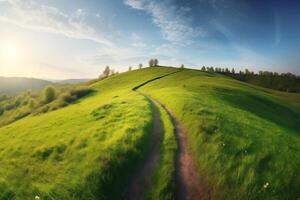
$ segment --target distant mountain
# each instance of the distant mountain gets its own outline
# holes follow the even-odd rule
[[[91,80],[92,79],[65,79],[67,80],[56,81],[56,83],[63,84],[75,84],[87,82]]]
[[[12,94],[28,90],[39,90],[46,86],[47,85],[52,84],[54,83],[49,81],[38,79],[33,78],[15,77],[0,77],[0,94],[4,94],[4,93],[8,94]]]

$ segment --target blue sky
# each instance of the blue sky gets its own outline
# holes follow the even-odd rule
[[[266,70],[282,72],[291,72],[300,74],[300,58],[298,54],[300,47],[300,2],[289,0],[283,1],[257,0],[151,0],[27,0],[0,0],[0,64],[0,76],[25,76],[60,79],[69,78],[82,78],[97,77],[107,64],[119,71],[125,71],[130,66],[137,66],[140,62],[147,66],[147,60],[153,57],[158,58],[161,64],[178,66],[183,63],[188,67],[197,68],[204,66],[233,67],[237,69]]]

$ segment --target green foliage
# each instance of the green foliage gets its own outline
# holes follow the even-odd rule
[[[149,62],[149,67],[157,67],[159,62],[158,59],[150,59]]]
[[[4,112],[5,110],[4,109],[1,105],[0,107],[0,117]]]
[[[193,152],[202,181],[206,182],[213,190],[213,199],[262,199],[266,200],[277,199],[295,199],[299,198],[300,176],[299,172],[300,160],[300,138],[300,114],[299,103],[300,95],[285,93],[264,89],[243,83],[222,75],[209,72],[203,72],[191,70],[184,70],[180,72],[152,82],[138,89],[144,93],[148,94],[167,105],[175,114],[187,130],[188,142]]]
[[[160,67],[153,67],[124,73],[96,82],[91,82],[92,93],[82,89],[66,88],[57,89],[57,98],[45,106],[43,93],[28,93],[16,96],[5,97],[0,101],[0,105],[5,111],[0,118],[0,124],[29,112],[33,112],[44,108],[45,114],[29,115],[6,126],[0,127],[0,199],[33,199],[36,195],[44,199],[122,199],[133,173],[146,156],[148,151],[152,120],[149,102],[131,89],[149,80],[174,72],[179,69]],[[298,168],[300,164],[300,140],[299,136],[300,102],[300,95],[280,92],[261,88],[240,82],[220,74],[186,69],[144,85],[139,90],[154,97],[168,106],[187,130],[188,142],[193,153],[202,180],[213,188],[214,199],[284,199],[295,199],[299,197],[300,176]],[[161,110],[161,116],[164,126],[164,134],[159,163],[153,177],[153,184],[148,193],[148,199],[173,199],[174,191],[174,158],[177,147],[171,122],[165,112]],[[11,110],[6,110],[6,105],[12,106]],[[66,100],[63,95],[72,96]]]
[[[71,103],[74,102],[79,99],[90,94],[95,91],[91,88],[82,86],[77,87],[71,88],[71,89],[64,92],[60,95],[61,100],[67,103]]]
[[[160,159],[159,164],[154,172],[152,186],[148,192],[147,199],[160,200],[171,200],[175,199],[175,179],[176,153],[178,148],[174,128],[170,118],[166,112],[161,106],[157,104],[159,108],[160,113],[163,124],[163,130],[164,134],[163,137],[163,141],[160,152]]]
[[[259,74],[249,73],[241,73],[233,75],[231,76],[239,80],[249,83],[264,87],[278,90],[288,92],[300,92],[300,77],[290,73],[285,73],[281,74],[265,71],[260,71]]]
[[[33,99],[30,99],[29,104],[29,108],[31,108],[31,109],[35,107],[36,103],[37,102]]]
[[[0,127],[6,125],[29,115],[30,114],[40,114],[59,109],[77,101],[82,98],[90,94],[95,90],[86,86],[78,86],[70,86],[58,88],[54,89],[56,94],[56,99],[50,102],[45,101],[45,97],[46,89],[42,92],[24,92],[18,95],[14,96],[9,96],[5,95],[1,97],[0,106],[3,110],[2,114],[0,114]]]
[[[121,74],[117,76],[113,76],[93,84],[94,94],[86,96],[80,101],[55,111],[37,115],[30,115],[7,126],[0,128],[0,161],[1,165],[0,172],[0,199],[13,197],[17,199],[33,199],[36,195],[43,199],[122,199],[131,175],[137,168],[148,152],[150,131],[152,121],[150,105],[142,96],[131,90],[136,85],[160,75],[169,73],[170,69],[155,69],[148,71],[143,69]],[[58,98],[47,105],[50,109],[60,100],[58,91]],[[143,71],[143,76],[138,75],[137,71]],[[69,90],[65,88],[61,94]]]
[[[44,99],[46,103],[52,102],[56,97],[56,89],[52,86],[47,86],[44,90]]]
[[[220,73],[231,76],[232,77],[238,80],[264,87],[281,91],[290,92],[300,92],[300,77],[290,73],[285,73],[279,74],[276,72],[261,71],[257,74],[253,72],[251,72],[247,69],[245,69],[245,72],[240,71],[239,73],[236,73],[234,67],[230,72],[228,68],[225,69],[221,68],[215,68],[215,71],[212,67],[205,69],[205,67],[200,70],[202,71],[213,72],[215,72],[213,71]]]

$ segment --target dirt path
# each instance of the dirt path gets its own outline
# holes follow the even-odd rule
[[[153,106],[154,128],[153,134],[153,138],[151,142],[151,150],[150,155],[147,159],[142,169],[137,173],[136,177],[131,185],[128,199],[133,200],[140,200],[144,199],[144,195],[145,189],[149,187],[151,183],[151,178],[155,167],[158,163],[160,146],[162,143],[162,123],[160,117],[159,111],[155,103],[159,104],[162,108],[166,110],[172,121],[174,127],[176,131],[177,139],[179,147],[176,160],[176,187],[175,200],[211,200],[210,192],[205,185],[200,181],[200,177],[196,169],[191,153],[188,148],[186,134],[187,134],[175,116],[170,109],[160,102],[146,95],[142,94],[150,101]],[[132,89],[137,92],[138,89],[151,82],[179,72],[177,71],[166,75],[149,80]]]
[[[153,101],[151,99],[144,95],[151,103],[153,116],[153,131],[151,136],[150,149],[149,155],[147,159],[143,164],[140,170],[136,172],[136,173],[133,177],[131,182],[129,186],[129,189],[127,197],[128,200],[140,200],[145,199],[145,193],[146,189],[150,188],[151,183],[151,179],[156,166],[158,165],[160,151],[160,147],[162,143],[163,127],[162,122],[160,117],[160,113],[157,107]]]
[[[204,184],[200,182],[199,175],[197,172],[191,153],[188,148],[187,145],[186,131],[182,127],[175,117],[171,110],[166,107],[165,105],[161,104],[161,105],[167,112],[171,118],[176,131],[178,142],[179,148],[177,156],[176,165],[176,188],[175,199],[180,200],[207,200],[211,199],[210,197],[210,193],[204,185]]]

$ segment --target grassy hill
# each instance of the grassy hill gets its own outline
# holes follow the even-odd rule
[[[64,80],[56,81],[57,83],[62,84],[75,84],[84,83],[89,81],[92,79],[68,79]]]
[[[194,70],[159,67],[153,67],[119,74],[94,83],[89,86],[95,90],[93,94],[80,99],[74,103],[54,111],[28,116],[0,128],[0,199],[33,199],[36,195],[43,199],[119,199],[124,198],[133,174],[141,165],[149,153],[153,119],[153,104],[141,92],[153,98],[170,109],[186,131],[188,145],[191,150],[200,178],[211,190],[213,199],[297,199],[300,195],[300,100],[300,95],[277,92],[244,83],[222,75]],[[161,105],[156,105],[160,110],[164,136],[160,153],[160,161],[153,175],[153,182],[147,193],[147,199],[172,199],[175,191],[174,187],[176,142],[171,121]],[[139,85],[138,91],[131,90]]]
[[[299,188],[300,184],[300,115],[299,108],[292,106],[287,100],[291,101],[297,95],[276,92],[236,81],[230,78],[212,73],[205,73],[193,70],[186,70],[148,84],[141,90],[169,106],[187,129],[189,142],[203,179],[210,183],[214,190],[214,199],[295,199],[300,196]],[[295,101],[294,104],[299,105],[300,101]],[[266,183],[268,188],[263,188]]]
[[[46,86],[47,85],[51,84],[52,82],[44,80],[31,78],[15,77],[0,77],[0,94],[16,94],[16,93],[28,90],[39,90]]]

